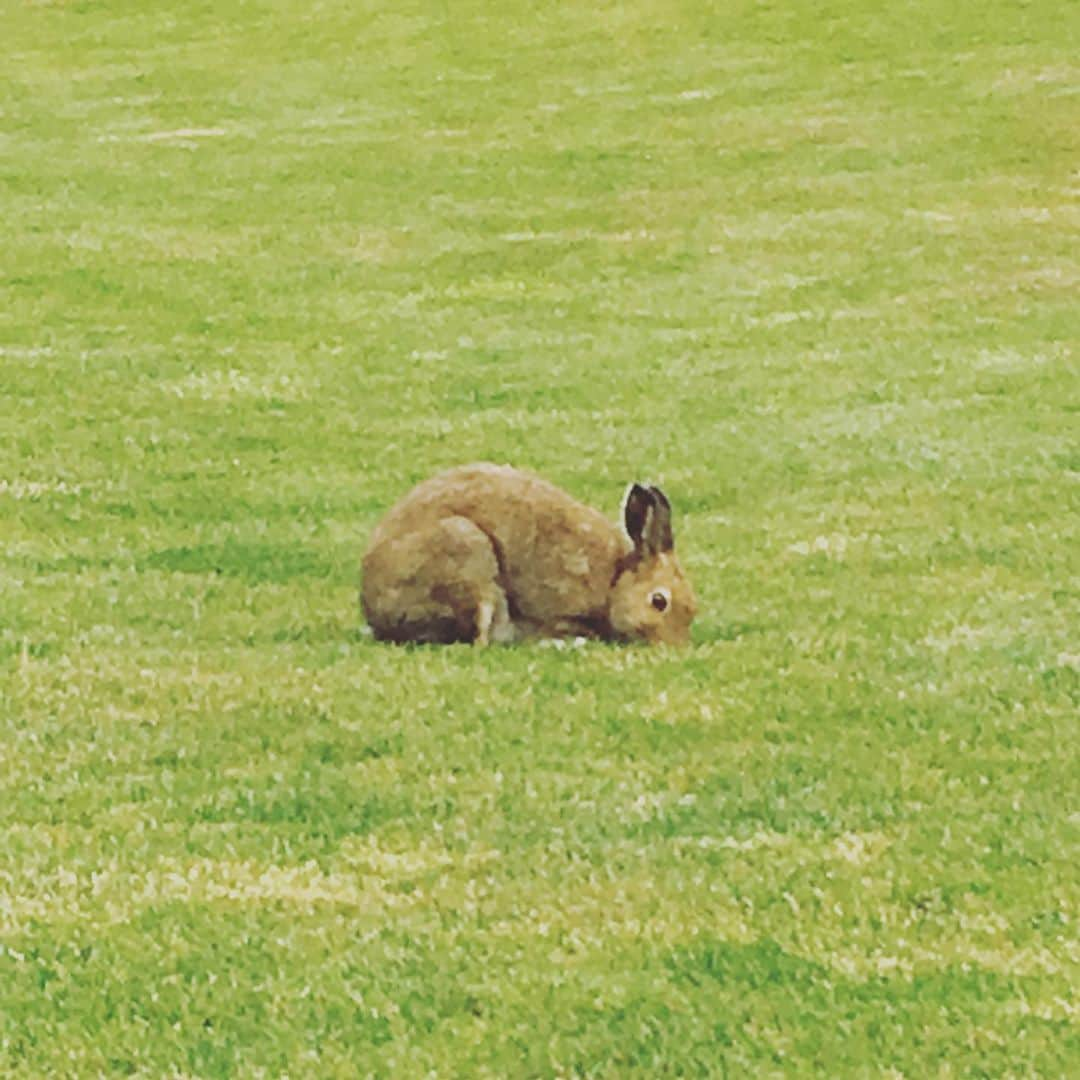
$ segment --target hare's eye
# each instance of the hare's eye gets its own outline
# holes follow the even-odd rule
[[[669,597],[666,591],[657,591],[652,593],[650,600],[652,605],[657,611],[662,612],[667,609],[669,602]]]

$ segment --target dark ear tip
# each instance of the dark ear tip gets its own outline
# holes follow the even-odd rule
[[[625,509],[631,512],[642,512],[656,501],[651,489],[647,486],[634,482],[629,487],[626,492],[623,503]]]
[[[671,506],[670,502],[666,496],[660,488],[656,486],[650,486],[648,490],[657,502],[666,509],[670,510]]]

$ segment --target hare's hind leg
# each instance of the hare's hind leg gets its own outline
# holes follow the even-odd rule
[[[512,629],[506,595],[500,583],[499,566],[490,538],[470,520],[456,516],[442,519],[421,530],[387,540],[371,551],[365,559],[362,598],[365,614],[377,638],[401,642],[436,643],[473,642],[478,645],[511,639]]]

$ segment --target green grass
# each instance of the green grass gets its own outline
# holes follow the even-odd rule
[[[1080,24],[1059,4],[615,4],[6,3],[0,123],[0,1074],[16,1076],[1065,1076],[1080,1073],[1080,760],[1079,306]],[[439,467],[486,457],[534,468],[612,514],[629,479],[660,481],[676,503],[678,544],[702,602],[693,648],[678,654],[612,647],[409,650],[378,646],[359,628],[356,570],[370,526],[399,494]]]

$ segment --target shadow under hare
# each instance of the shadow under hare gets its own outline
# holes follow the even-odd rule
[[[363,560],[361,598],[364,614],[378,640],[404,643],[504,643],[530,638],[581,636],[616,641],[686,644],[697,606],[694,595],[674,553],[670,502],[658,488],[633,484],[622,508],[625,533],[601,514],[536,475],[509,467],[484,463],[453,468],[421,483],[394,505],[376,527]]]

